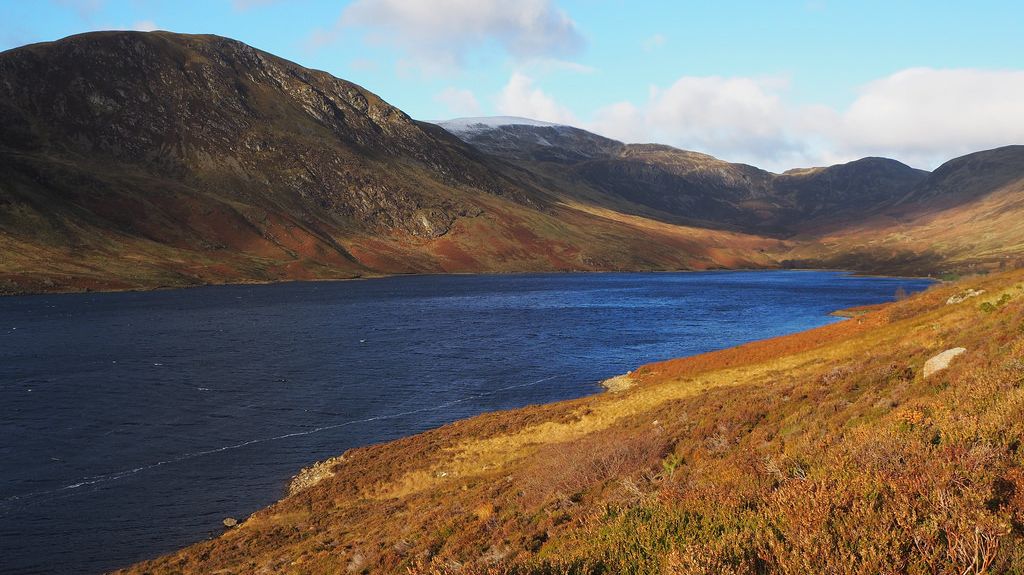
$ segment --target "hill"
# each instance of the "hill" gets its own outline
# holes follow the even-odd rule
[[[351,277],[392,273],[551,270],[674,269],[772,265],[761,252],[777,243],[753,236],[689,228],[567,203],[536,179],[478,151],[433,124],[418,122],[357,85],[300,66],[227,38],[166,33],[96,32],[0,53],[0,247],[0,289],[10,292],[61,289],[118,289],[228,282]]]
[[[643,366],[617,381],[616,391],[572,401],[484,415],[386,444],[354,449],[301,475],[289,496],[215,539],[128,569],[125,573],[209,573],[213,572],[566,573],[1012,573],[1024,567],[1024,472],[1019,450],[1024,428],[1024,271],[941,285],[902,301],[857,312],[852,319],[814,330],[698,356]],[[946,369],[930,374],[933,356],[954,348],[966,349]],[[960,299],[970,289],[985,290],[981,296]]]
[[[784,267],[829,267],[880,273],[926,275],[967,273],[1024,267],[1024,225],[1024,146],[1009,146],[954,158],[930,174],[887,158],[867,158],[828,167],[794,169],[778,175],[747,165],[730,163],[701,153],[652,144],[626,144],[571,127],[554,125],[514,124],[515,118],[489,123],[477,118],[470,131],[465,122],[441,122],[467,143],[551,180],[549,185],[578,200],[612,207],[618,211],[677,224],[736,231],[784,240],[781,251],[769,250],[765,253]]]
[[[799,239],[791,253],[779,255],[785,265],[863,269],[867,268],[893,273],[933,274],[942,271],[959,273],[1024,268],[1024,146],[1008,146],[971,154],[946,162],[897,201],[888,203],[870,217],[829,228],[819,227]]]
[[[517,118],[470,118],[433,124],[416,121],[360,86],[289,62],[228,38],[167,33],[96,32],[0,52],[0,293],[97,289],[139,289],[216,283],[345,278],[404,273],[755,268],[788,266],[841,267],[874,272],[933,274],[1013,267],[1021,245],[1020,179],[1024,169],[1017,146],[953,159],[932,175],[882,157],[779,174],[657,144],[626,144],[576,128]]]
[[[815,226],[827,226],[860,221],[908,195],[929,173],[886,158],[868,158],[829,167],[792,170],[784,174],[774,174],[749,165],[731,163],[706,154],[655,144],[625,144],[574,127],[523,121],[513,118],[491,120],[475,117],[438,123],[484,153],[505,159],[555,179],[554,187],[629,212],[656,218],[705,227],[739,230],[776,237],[788,237]]]

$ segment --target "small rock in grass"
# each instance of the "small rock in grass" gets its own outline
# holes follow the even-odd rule
[[[602,387],[611,392],[620,392],[633,387],[634,381],[630,375],[631,374],[624,374],[610,378],[601,382]]]
[[[967,351],[961,347],[957,347],[942,352],[927,360],[924,365],[923,370],[923,376],[926,378],[939,371],[946,369],[954,358]]]
[[[976,290],[972,288],[969,288],[963,292],[951,296],[946,302],[947,305],[952,305],[960,303],[970,298],[979,296],[985,293],[985,290]]]

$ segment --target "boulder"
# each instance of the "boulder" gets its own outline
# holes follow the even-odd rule
[[[288,490],[289,496],[309,488],[334,475],[334,468],[346,460],[343,455],[315,463],[302,469],[291,479]]]
[[[949,297],[946,302],[947,305],[952,305],[960,303],[970,298],[979,296],[985,293],[985,290],[976,290],[972,288],[968,288],[967,290]]]
[[[923,368],[923,376],[926,378],[939,371],[946,369],[954,358],[966,351],[966,348],[958,347],[946,350],[934,356],[926,361]]]
[[[624,391],[632,387],[635,383],[630,373],[628,373],[607,379],[601,382],[602,387],[611,392],[619,392]]]

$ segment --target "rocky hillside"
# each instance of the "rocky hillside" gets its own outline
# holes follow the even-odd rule
[[[928,172],[911,168],[897,161],[885,158],[870,157],[843,164],[822,168],[792,170],[774,177],[773,186],[776,193],[789,205],[794,206],[797,219],[793,223],[793,230],[806,230],[815,224],[835,227],[837,223],[863,220],[865,216],[885,210],[889,206],[904,200],[905,196],[928,178]]]
[[[907,211],[914,208],[933,207],[937,204],[945,208],[959,206],[1020,184],[1024,176],[1024,145],[1013,145],[989,150],[977,152],[950,160],[939,167],[897,204]]]
[[[572,401],[481,416],[387,444],[357,448],[302,475],[289,496],[214,539],[128,569],[126,573],[351,573],[478,574],[633,573],[714,574],[1019,573],[1024,567],[1024,470],[1019,449],[1024,427],[1024,271],[941,285],[894,304],[853,311],[854,318],[818,329],[689,358],[646,365],[617,380],[616,391]]]
[[[17,48],[0,55],[0,291],[173,286],[215,282],[359,276],[386,273],[600,269],[665,269],[772,265],[761,252],[775,243],[754,237],[708,232],[637,218],[602,215],[564,205],[537,180],[475,150],[436,125],[418,122],[357,85],[297,65],[227,38],[166,33],[100,32]]]
[[[777,175],[748,165],[731,163],[708,155],[657,144],[626,144],[575,128],[510,118],[494,120],[481,118],[452,120],[438,124],[485,153],[496,156],[545,174],[559,182],[554,187],[637,214],[706,227],[733,229],[785,237],[816,226],[828,226],[862,220],[904,197],[929,174],[889,159],[869,158],[830,167],[793,170]]]

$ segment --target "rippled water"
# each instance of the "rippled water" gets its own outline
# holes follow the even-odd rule
[[[401,277],[366,281],[213,287],[164,292],[0,297],[0,572],[99,572],[163,553],[220,532],[223,517],[243,517],[281,497],[289,478],[301,467],[353,447],[404,436],[485,411],[576,397],[599,391],[598,381],[651,361],[703,352],[833,322],[830,310],[889,300],[899,287],[911,292],[927,286],[924,280],[853,277],[833,272],[715,272],[707,273]]]

